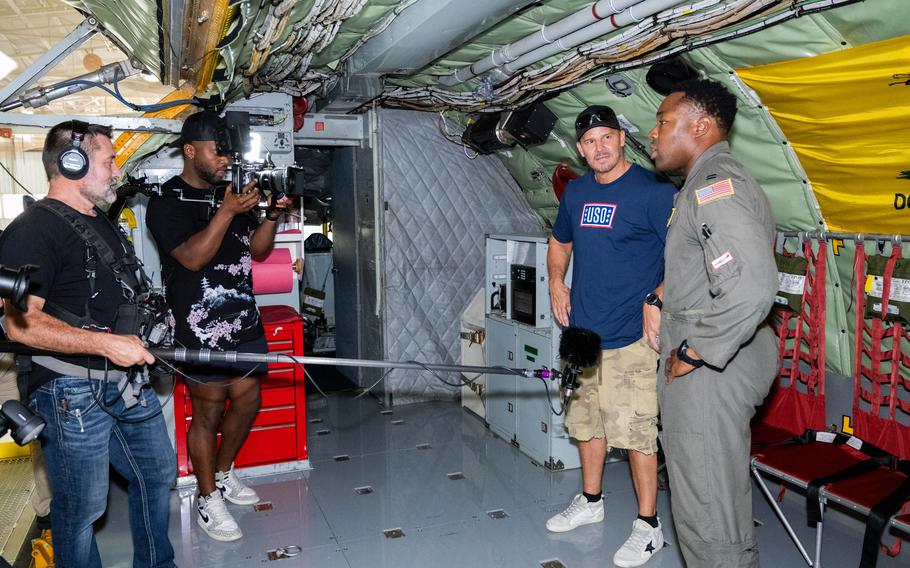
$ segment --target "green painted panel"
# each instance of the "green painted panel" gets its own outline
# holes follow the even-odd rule
[[[313,69],[326,71],[330,70],[341,56],[365,34],[380,24],[395,7],[399,4],[401,0],[370,0],[364,8],[356,15],[344,21],[334,41],[328,46],[314,55],[311,65]]]
[[[157,76],[160,72],[158,30],[160,26],[157,15],[157,4],[155,0],[133,0],[129,2],[112,2],[108,0],[63,0],[68,4],[81,11],[95,16],[104,26],[108,35],[112,36],[128,54],[136,59],[147,69]]]

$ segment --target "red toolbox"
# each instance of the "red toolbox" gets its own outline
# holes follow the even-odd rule
[[[290,362],[268,365],[267,373],[262,382],[262,399],[261,408],[248,437],[235,460],[235,467],[240,468],[302,460],[307,460],[305,377],[302,367]],[[285,306],[262,306],[260,310],[269,352],[281,352],[303,356],[303,328],[301,316],[293,308]],[[188,391],[182,379],[178,377],[174,394],[174,405],[176,430],[175,437],[179,477],[189,476],[193,470],[187,452],[186,435],[192,420],[192,402]]]

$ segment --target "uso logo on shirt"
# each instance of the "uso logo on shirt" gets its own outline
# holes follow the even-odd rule
[[[612,228],[614,218],[617,207],[615,204],[603,203],[585,203],[582,209],[580,227],[604,228]]]

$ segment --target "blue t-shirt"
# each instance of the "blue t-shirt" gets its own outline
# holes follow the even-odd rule
[[[663,256],[668,222],[672,211],[676,189],[673,185],[656,181],[654,174],[634,163],[620,178],[609,184],[598,184],[592,171],[569,183],[562,198],[552,232],[553,238],[562,243],[572,243],[574,260],[570,296],[571,305],[570,324],[595,331],[601,336],[603,349],[614,349],[628,346],[642,337],[642,306],[646,295],[654,290],[663,280]]]

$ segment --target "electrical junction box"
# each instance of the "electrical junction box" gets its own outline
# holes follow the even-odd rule
[[[548,234],[529,234],[527,235],[488,235],[486,241],[485,281],[486,297],[485,315],[497,315],[509,320],[519,320],[538,329],[551,329],[554,319],[550,308],[546,256]]]
[[[558,357],[558,346],[561,329],[552,316],[546,267],[547,235],[492,235],[487,237],[486,247],[485,326],[485,364],[489,366],[530,369],[563,367]],[[485,419],[492,432],[515,445],[536,462],[552,470],[572,469],[580,467],[577,445],[565,430],[563,416],[557,416],[552,410],[560,411],[561,402],[558,382],[501,374],[486,374]],[[526,322],[528,295],[521,301],[518,320],[512,305],[513,283],[528,291],[528,267],[534,267],[533,292],[534,326]],[[521,273],[513,280],[513,272]]]

